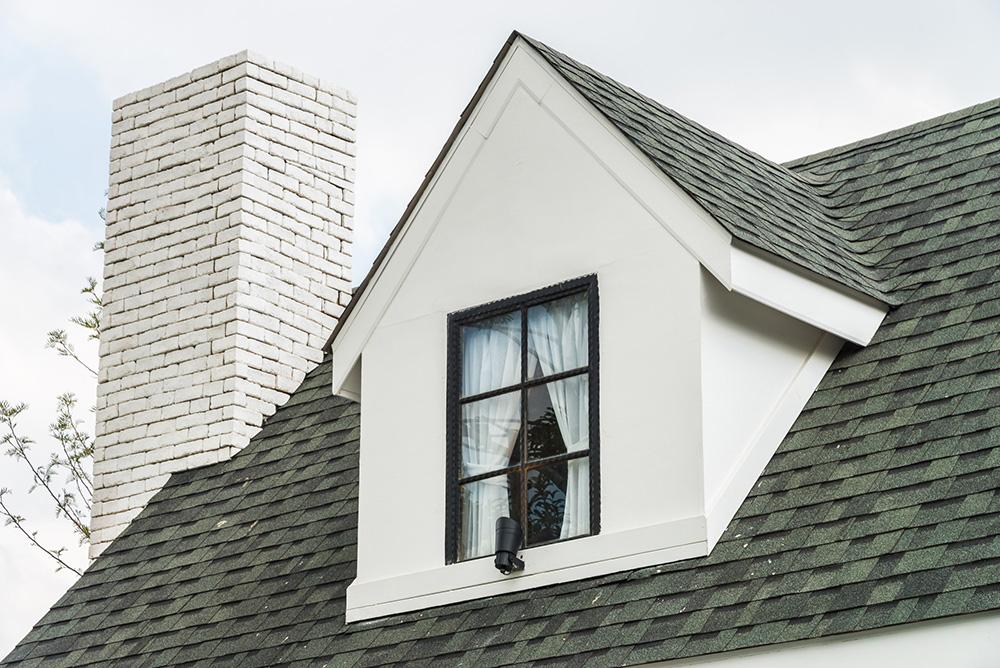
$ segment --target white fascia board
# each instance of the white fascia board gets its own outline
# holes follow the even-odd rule
[[[516,91],[524,90],[586,148],[613,178],[725,286],[730,287],[729,247],[732,236],[673,182],[548,64],[523,39],[517,38],[415,207],[343,325],[333,345],[333,392],[342,394],[348,376],[355,372],[362,350],[409,272],[472,162]]]
[[[996,665],[1000,632],[1000,613],[991,611],[920,622],[913,622],[877,629],[708,655],[694,658],[644,664],[652,668],[796,668],[806,666],[813,668],[828,668],[886,666],[969,668],[983,668]]]
[[[720,493],[706,504],[707,537],[709,550],[713,549],[734,516],[746,499],[807,402],[835,359],[843,344],[844,340],[825,332],[766,420],[752,438],[750,446],[722,485]]]
[[[708,555],[704,518],[699,516],[628,530],[600,534],[523,550],[519,553],[526,565],[523,571],[504,577],[494,567],[492,556],[442,566],[428,570],[369,581],[355,580],[347,589],[346,622],[351,622],[509,593],[628,570],[658,565]]]
[[[764,254],[739,243],[732,243],[731,248],[731,289],[754,300],[839,337],[864,346],[869,343],[888,312],[888,307],[866,296],[799,268],[777,257]]]

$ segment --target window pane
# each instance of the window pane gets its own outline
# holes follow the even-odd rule
[[[529,461],[563,454],[567,451],[552,404],[547,386],[536,386],[527,390],[527,455]]]
[[[461,396],[469,396],[516,384],[521,380],[521,311],[516,311],[461,327],[462,365],[462,379]]]
[[[521,415],[521,391],[515,391],[462,405],[462,477],[466,477],[484,474],[518,463],[520,459],[520,450],[517,446]]]
[[[508,475],[502,475],[462,485],[460,497],[461,511],[461,519],[459,541],[459,559],[466,559],[495,553],[495,524],[499,517],[518,517],[520,505],[519,497],[520,493],[519,474],[513,473]]]
[[[589,457],[581,457],[528,470],[527,487],[527,545],[535,544],[582,535],[589,533]]]
[[[529,461],[571,452],[583,451],[589,448],[589,374],[582,374],[531,388],[527,392],[527,448]]]
[[[527,474],[527,543],[531,545],[555,540],[560,537],[565,507],[567,462],[560,462],[539,468],[529,470]]]
[[[589,360],[588,337],[588,306],[586,293],[579,293],[533,307],[528,310],[528,377],[536,378],[586,366]]]

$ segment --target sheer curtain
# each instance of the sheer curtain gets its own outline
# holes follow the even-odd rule
[[[586,366],[589,358],[586,295],[577,295],[530,308],[528,319],[528,338],[533,360],[545,375]],[[568,453],[589,449],[589,377],[585,373],[546,385],[560,431]],[[589,532],[590,519],[589,496],[589,457],[582,457],[567,461],[567,479],[563,520],[560,537],[567,538]]]
[[[518,383],[521,379],[520,360],[520,315],[516,313],[462,328],[462,396],[468,396]],[[479,475],[507,466],[517,439],[520,427],[520,392],[517,391],[462,405],[462,452],[463,476]],[[462,539],[462,559],[493,553],[495,521],[498,517],[510,515],[507,476],[503,475],[468,484],[463,487]]]

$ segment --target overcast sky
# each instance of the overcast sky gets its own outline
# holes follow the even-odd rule
[[[97,214],[106,188],[111,99],[248,47],[353,91],[359,98],[355,282],[359,281],[509,33],[516,27],[772,159],[789,159],[1000,96],[1000,4],[984,2],[648,2],[405,3],[183,2],[166,3],[4,2],[0,9],[0,398],[31,403],[22,427],[43,443],[57,393],[73,390],[86,408],[93,404],[94,382],[43,347],[44,334],[84,307],[77,292],[85,276],[100,274],[100,258],[89,248],[104,235]],[[0,527],[0,656],[4,655],[73,581],[35,553],[9,528]],[[40,499],[26,496],[28,479],[5,458],[0,463],[0,486],[13,487],[21,512],[35,519],[44,539],[72,543]],[[97,349],[80,346],[93,359]]]

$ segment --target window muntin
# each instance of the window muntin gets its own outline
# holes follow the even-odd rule
[[[589,277],[450,316],[449,321],[449,477],[446,557],[449,562],[492,555],[494,526],[497,517],[510,516],[519,520],[525,532],[525,547],[597,533],[599,522],[591,501],[598,484],[596,460],[597,445],[596,392],[597,279]]]

